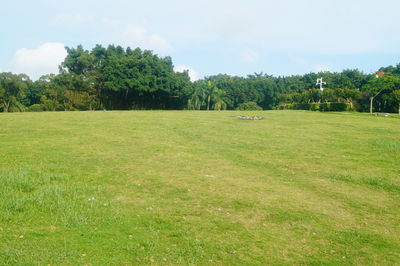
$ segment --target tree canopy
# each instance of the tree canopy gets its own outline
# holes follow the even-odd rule
[[[148,50],[126,48],[112,45],[105,47],[98,45],[91,50],[86,50],[80,45],[76,47],[66,47],[67,56],[61,64],[59,73],[45,75],[33,82],[25,74],[0,73],[0,111],[6,112],[29,111],[116,110],[149,109],[233,110],[248,105],[268,110],[280,108],[282,105],[295,103],[299,104],[332,102],[349,104],[355,110],[366,112],[372,110],[380,112],[399,112],[400,71],[400,64],[380,68],[378,74],[366,74],[357,70],[345,70],[341,72],[324,72],[299,75],[277,77],[262,73],[256,73],[243,77],[220,74],[206,77],[196,82],[191,82],[187,71],[182,73],[175,72],[171,57],[161,57]],[[321,76],[327,83],[323,92],[318,89],[315,83]]]

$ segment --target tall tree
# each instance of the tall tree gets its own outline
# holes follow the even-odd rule
[[[370,112],[372,115],[373,111],[373,107],[375,98],[384,92],[389,92],[389,93],[400,86],[400,79],[397,75],[387,74],[388,75],[382,74],[384,75],[377,75],[375,79],[372,79],[369,83],[364,86],[369,95],[370,103]]]
[[[3,110],[3,112],[18,111],[22,111],[24,107],[20,101],[24,98],[25,94],[25,90],[27,89],[28,85],[27,85],[30,80],[28,76],[23,74],[17,75],[8,72],[6,73],[0,73],[0,106]]]
[[[392,92],[392,96],[393,100],[397,103],[398,109],[398,113],[400,116],[400,89],[398,89]]]

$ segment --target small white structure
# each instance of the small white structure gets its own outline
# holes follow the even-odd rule
[[[321,92],[323,92],[324,89],[323,86],[324,85],[328,84],[322,80],[324,79],[322,77],[318,79],[317,80],[316,86],[317,85],[318,86],[319,84]]]

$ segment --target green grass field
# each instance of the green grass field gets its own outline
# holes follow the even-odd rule
[[[247,121],[235,119],[230,116],[252,112],[129,111],[123,112],[0,113],[0,265],[50,265],[229,264],[243,265],[260,264],[323,264],[392,265],[400,263],[400,119],[369,116],[365,114],[288,111],[269,111],[256,113],[265,117],[263,121]]]

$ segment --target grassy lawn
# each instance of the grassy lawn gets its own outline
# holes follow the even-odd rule
[[[124,112],[0,113],[0,265],[25,265],[50,264],[54,265],[221,264],[249,265],[254,264],[399,264],[400,258],[400,119],[370,116],[365,114],[288,111],[269,111],[256,113],[265,117],[263,121],[247,121],[235,119],[230,116],[253,113],[247,112],[132,111]]]

